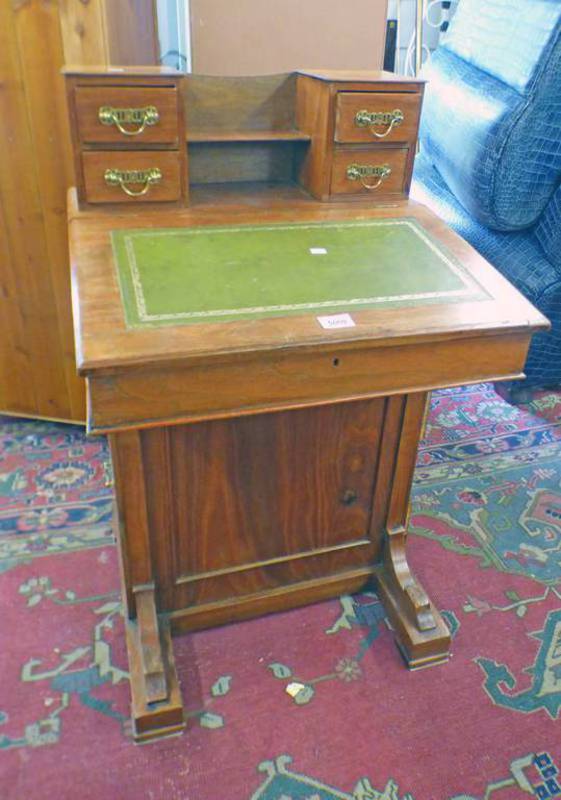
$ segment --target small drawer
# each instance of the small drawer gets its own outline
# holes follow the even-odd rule
[[[346,148],[336,148],[333,161],[330,190],[332,195],[350,194],[354,195],[363,194],[381,195],[396,194],[402,194],[404,187],[407,158],[409,150],[405,148],[396,149],[388,148],[363,148],[350,147]]]
[[[85,191],[85,201],[91,203],[126,203],[176,201],[181,200],[181,167],[179,151],[126,151],[86,151],[82,153],[82,161]]]
[[[421,106],[421,93],[368,93],[338,92],[336,100],[335,142],[356,143],[375,142],[412,143],[416,140]]]
[[[106,87],[76,87],[75,92],[76,115],[79,139],[84,144],[112,144],[121,143],[131,147],[152,144],[178,146],[178,105],[177,90],[173,87],[136,87],[108,86]]]

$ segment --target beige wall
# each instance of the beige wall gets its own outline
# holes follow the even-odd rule
[[[387,0],[190,0],[193,71],[200,74],[231,75],[263,74],[290,71],[300,68],[362,69],[377,69],[382,65]]]

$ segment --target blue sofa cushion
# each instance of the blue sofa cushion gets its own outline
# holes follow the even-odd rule
[[[561,270],[548,260],[535,235],[533,230],[508,233],[491,230],[480,223],[466,211],[450,191],[439,172],[427,159],[421,155],[416,158],[410,197],[426,205],[472,245],[546,315],[552,324],[552,331],[533,336],[525,371],[530,385],[555,384],[559,382],[561,363]]]
[[[465,208],[482,223],[497,230],[517,230],[533,225],[546,206],[561,177],[561,1],[555,0],[461,0],[447,36],[423,71],[428,81],[420,134],[424,155],[435,165],[450,188]]]
[[[561,186],[559,186],[534,229],[534,233],[547,256],[561,272]]]
[[[498,79],[521,93],[525,92],[539,70],[538,65],[560,20],[559,0],[475,0],[461,0],[445,43],[446,48],[467,62]]]

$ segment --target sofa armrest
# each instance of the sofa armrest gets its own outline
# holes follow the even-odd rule
[[[533,231],[547,257],[557,268],[561,270],[561,185],[559,185],[535,227]]]

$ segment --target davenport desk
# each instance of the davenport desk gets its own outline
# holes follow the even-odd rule
[[[68,73],[78,185],[69,195],[69,225],[77,363],[87,385],[89,432],[109,436],[114,467],[135,738],[140,741],[181,730],[185,722],[170,636],[357,591],[373,579],[406,662],[414,669],[447,659],[451,639],[443,619],[408,566],[406,551],[409,493],[429,392],[444,386],[521,377],[531,334],[549,323],[482,258],[429,211],[408,199],[423,83],[381,73],[302,73],[253,80],[183,77],[165,70],[121,69]]]

